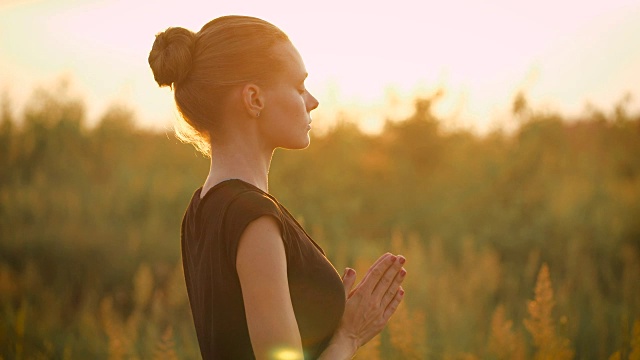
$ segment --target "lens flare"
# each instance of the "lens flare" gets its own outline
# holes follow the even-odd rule
[[[289,348],[279,348],[273,351],[273,359],[280,360],[302,360],[304,359],[303,355],[301,351]]]

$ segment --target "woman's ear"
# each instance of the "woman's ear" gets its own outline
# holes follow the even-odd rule
[[[250,117],[259,117],[261,112],[264,107],[264,95],[261,89],[258,85],[251,83],[244,85],[242,92],[242,98],[244,107]]]

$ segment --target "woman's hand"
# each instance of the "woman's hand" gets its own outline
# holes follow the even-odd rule
[[[356,277],[355,270],[347,268],[343,279],[346,301],[345,310],[340,324],[332,340],[336,346],[350,348],[353,352],[380,333],[403,299],[404,291],[401,286],[407,271],[402,267],[405,261],[404,257],[387,253],[380,257],[370,268],[365,276],[357,286],[352,290]]]

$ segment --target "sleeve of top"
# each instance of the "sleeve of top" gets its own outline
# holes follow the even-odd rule
[[[238,245],[241,235],[250,223],[262,216],[272,216],[276,221],[279,227],[286,248],[286,243],[284,233],[283,216],[279,208],[274,201],[265,195],[255,191],[248,191],[238,195],[229,205],[225,213],[223,231],[227,252],[227,257],[231,265],[235,268]]]

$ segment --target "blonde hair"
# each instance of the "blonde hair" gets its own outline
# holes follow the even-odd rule
[[[171,27],[156,35],[148,60],[158,86],[170,86],[173,90],[177,108],[185,122],[174,127],[177,138],[190,144],[206,156],[210,156],[210,137],[216,128],[223,104],[232,87],[248,82],[265,83],[282,67],[281,61],[272,54],[272,48],[276,43],[290,40],[284,32],[269,22],[254,17],[242,16],[223,16],[215,19],[206,24],[198,33],[179,27]]]

